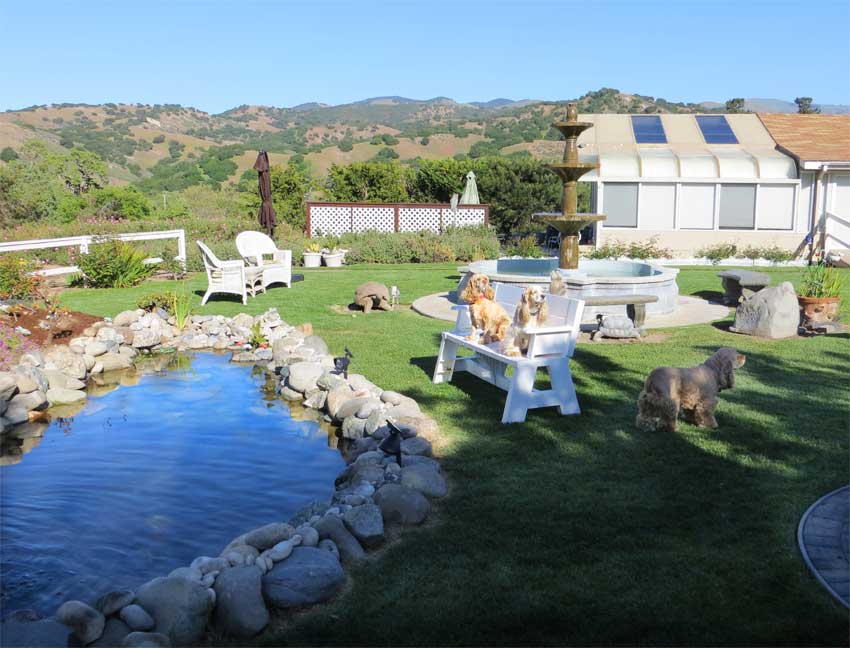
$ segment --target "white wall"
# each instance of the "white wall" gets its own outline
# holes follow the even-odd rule
[[[825,215],[826,219],[825,228],[826,237],[824,247],[825,251],[840,249],[850,249],[850,172],[828,172],[824,180],[826,186]]]

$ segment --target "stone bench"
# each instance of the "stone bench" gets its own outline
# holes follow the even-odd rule
[[[724,290],[723,303],[727,305],[737,305],[744,298],[748,298],[771,283],[771,278],[768,274],[746,270],[726,270],[717,274],[722,280],[722,285]]]
[[[644,325],[646,314],[646,305],[657,302],[659,298],[655,295],[639,294],[624,294],[620,295],[592,296],[585,298],[585,306],[589,307],[626,305],[627,315],[632,321],[635,327],[639,328]]]

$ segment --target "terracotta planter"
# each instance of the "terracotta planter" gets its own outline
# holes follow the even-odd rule
[[[837,318],[840,304],[840,297],[831,297],[819,298],[798,296],[798,302],[801,309],[802,324],[805,328],[809,323],[817,323],[831,321]]]

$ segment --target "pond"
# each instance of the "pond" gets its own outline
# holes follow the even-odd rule
[[[168,367],[143,376],[124,378],[119,389],[93,388],[85,407],[71,417],[56,418],[49,424],[24,424],[21,439],[4,439],[0,484],[0,605],[4,612],[26,608],[51,615],[63,601],[78,598],[87,602],[113,589],[134,589],[151,578],[162,576],[202,555],[217,555],[229,541],[242,533],[271,522],[285,521],[312,499],[326,500],[333,494],[335,477],[345,464],[327,432],[315,421],[294,421],[288,407],[264,389],[266,376],[250,367],[228,363],[228,356],[208,354],[174,357]]]

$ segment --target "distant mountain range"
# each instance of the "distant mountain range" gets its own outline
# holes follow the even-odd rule
[[[303,158],[317,176],[324,176],[330,165],[377,159],[441,158],[465,155],[531,155],[543,160],[558,155],[560,134],[549,125],[563,116],[565,101],[497,98],[488,101],[458,102],[444,96],[421,100],[398,96],[384,96],[338,105],[310,102],[290,107],[241,105],[216,115],[174,104],[51,104],[0,113],[0,149],[11,147],[17,151],[29,139],[41,139],[54,149],[80,147],[96,152],[109,162],[110,177],[117,182],[138,182],[145,188],[158,178],[157,189],[169,190],[169,174],[199,175],[186,172],[193,164],[222,176],[223,168],[233,170],[222,182],[235,182],[252,165],[257,149],[269,150],[273,164],[295,157]],[[686,103],[602,88],[575,99],[583,113],[671,113],[724,112],[725,102]],[[746,109],[764,112],[796,112],[796,105],[787,100],[747,98]],[[849,113],[850,106],[820,106],[824,113]],[[226,164],[210,163],[210,156]]]

